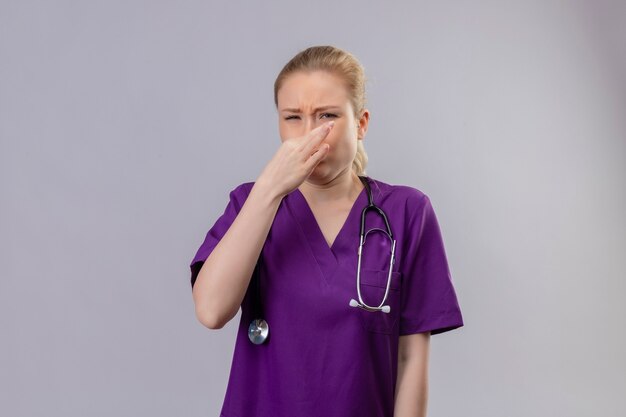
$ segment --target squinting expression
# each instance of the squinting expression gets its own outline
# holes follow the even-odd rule
[[[365,129],[358,129],[352,106],[347,95],[347,91],[340,78],[326,71],[315,71],[310,73],[298,72],[294,73],[287,77],[277,94],[279,123],[279,130],[281,142],[288,138],[304,136],[313,129],[333,119],[336,123],[322,142],[330,146],[327,157],[319,163],[311,175],[332,178],[345,169],[350,168],[357,149],[357,140],[361,140]],[[367,114],[364,121],[367,125]]]

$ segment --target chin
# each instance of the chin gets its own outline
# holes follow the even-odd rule
[[[329,174],[329,170],[327,165],[325,161],[321,161],[312,171],[309,176],[311,177],[322,178],[328,175]]]

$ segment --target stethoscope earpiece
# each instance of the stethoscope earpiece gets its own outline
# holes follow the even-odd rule
[[[355,299],[351,299],[349,303],[350,307],[358,307],[363,309],[367,311],[381,311],[385,313],[389,313],[390,311],[390,307],[389,305],[385,305],[380,307],[370,307],[360,303],[356,300]]]

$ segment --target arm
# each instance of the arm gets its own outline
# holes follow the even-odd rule
[[[394,417],[426,417],[428,393],[428,368],[430,337],[430,332],[426,332],[399,336],[398,371],[396,386]]]
[[[276,195],[271,188],[263,185],[257,180],[237,216],[223,237],[205,261],[197,277],[192,291],[196,315],[199,321],[208,328],[215,329],[221,328],[236,315],[241,305],[250,281],[260,253],[269,232],[283,195]]]

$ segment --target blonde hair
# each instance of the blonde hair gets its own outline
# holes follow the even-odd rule
[[[363,67],[354,55],[342,49],[328,45],[310,47],[299,52],[285,65],[276,78],[274,85],[274,98],[275,106],[278,107],[278,92],[286,78],[291,74],[298,71],[308,72],[318,70],[324,70],[337,75],[344,81],[353,110],[355,119],[359,120],[366,104],[365,85],[366,79]],[[357,151],[352,163],[352,169],[358,175],[366,175],[366,169],[368,158],[362,140],[357,140]]]

